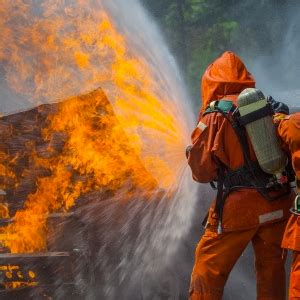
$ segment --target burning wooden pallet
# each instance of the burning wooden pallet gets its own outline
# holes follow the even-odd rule
[[[2,246],[0,257],[0,284],[3,288],[2,293],[16,293],[15,288],[35,287],[49,291],[49,286],[53,286],[70,285],[74,284],[82,290],[82,279],[74,269],[79,260],[81,270],[88,266],[89,251],[74,242],[74,238],[78,231],[85,234],[76,211],[91,202],[100,201],[110,198],[121,189],[126,190],[127,197],[131,197],[133,193],[141,194],[156,187],[156,182],[142,165],[119,125],[111,106],[101,89],[86,95],[75,97],[59,103],[42,105],[30,110],[6,116],[0,118],[0,239]],[[93,166],[93,154],[99,161],[103,157],[113,170]],[[84,137],[82,149],[78,149],[76,137]],[[80,157],[80,151],[90,152],[91,157]],[[119,163],[119,169],[114,169],[114,163]],[[138,177],[144,179],[137,182]]]

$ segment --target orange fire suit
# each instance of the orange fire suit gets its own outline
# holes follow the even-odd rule
[[[191,278],[190,293],[190,300],[212,300],[222,299],[223,289],[230,272],[239,257],[251,240],[253,245],[256,259],[255,263],[257,279],[257,299],[285,300],[285,274],[284,267],[285,259],[282,255],[281,242],[286,221],[290,214],[289,209],[292,204],[292,196],[271,202],[263,198],[255,189],[243,188],[228,195],[223,210],[223,230],[222,234],[217,234],[218,219],[214,211],[214,200],[210,208],[205,232],[197,247],[195,255],[195,262]],[[209,103],[215,100],[231,100],[235,102],[239,93],[246,88],[255,86],[255,81],[238,56],[231,52],[226,52],[207,68],[202,78],[202,107],[198,124],[192,135],[192,146],[188,155],[188,162],[191,168],[193,177],[198,182],[207,183],[217,178],[218,167],[216,160],[220,161],[232,171],[244,165],[244,159],[240,143],[231,125],[222,114],[214,112],[202,116],[203,112]],[[252,160],[256,160],[252,147],[250,147]]]
[[[282,243],[283,248],[289,249],[293,250],[293,259],[290,278],[289,295],[289,299],[300,299],[300,216],[295,215],[291,215],[287,225]],[[284,143],[284,147],[288,149],[291,154],[292,162],[293,167],[295,171],[297,180],[297,188],[299,193],[300,188],[299,184],[300,174],[300,113],[297,113],[286,117],[279,122],[278,129],[278,133]]]

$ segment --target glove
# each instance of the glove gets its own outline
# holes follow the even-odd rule
[[[192,146],[193,145],[189,145],[186,149],[186,150],[185,154],[186,152],[186,157],[188,160],[190,149],[191,151]]]
[[[274,124],[278,125],[280,122],[286,118],[286,115],[281,113],[277,113],[273,115],[273,120]]]
[[[283,113],[281,114],[289,115],[289,107],[285,104],[281,102],[275,100],[272,96],[268,96],[267,98],[267,102],[270,103],[273,109],[274,113]]]

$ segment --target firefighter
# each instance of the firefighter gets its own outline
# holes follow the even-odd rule
[[[283,142],[283,147],[290,152],[293,166],[296,176],[296,185],[297,195],[292,210],[292,214],[288,222],[283,239],[282,247],[293,251],[293,259],[290,277],[289,294],[289,299],[300,299],[300,195],[300,125],[300,113],[294,113],[296,114],[286,116],[281,114],[275,116],[275,121],[278,125],[278,133]]]
[[[210,207],[205,225],[205,231],[195,251],[195,261],[191,279],[189,299],[194,300],[198,299],[213,300],[221,299],[226,281],[234,265],[251,240],[254,249],[257,284],[257,299],[285,300],[285,256],[282,256],[281,242],[287,220],[290,214],[289,210],[293,199],[290,192],[275,191],[271,193],[282,193],[278,200],[270,201],[257,186],[257,181],[253,183],[251,175],[263,182],[268,178],[259,168],[255,167],[257,161],[252,147],[246,135],[236,131],[235,125],[230,121],[237,110],[237,97],[245,88],[255,88],[255,81],[239,57],[231,52],[226,52],[207,67],[202,79],[201,87],[202,99],[202,105],[198,124],[192,135],[192,145],[187,148],[187,156],[194,180],[203,183],[217,181],[218,192],[215,200]],[[229,191],[224,194],[223,186],[227,186]],[[253,169],[246,165],[246,160],[252,165]]]

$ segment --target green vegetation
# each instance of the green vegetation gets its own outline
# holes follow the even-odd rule
[[[287,29],[288,15],[297,1],[295,0],[142,0],[145,6],[159,23],[165,37],[182,70],[194,102],[199,104],[199,81],[207,65],[221,53],[227,50],[235,51],[250,63],[258,56],[270,56],[278,47],[278,42],[282,40]]]

